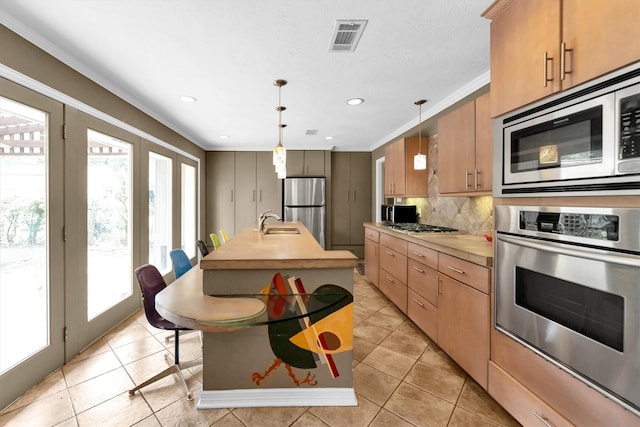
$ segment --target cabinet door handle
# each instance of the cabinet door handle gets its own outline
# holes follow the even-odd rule
[[[412,251],[413,254],[421,258],[423,258],[426,256],[422,254],[414,251]]]
[[[437,278],[436,281],[437,289],[437,293],[438,295],[442,295],[443,294],[441,290],[442,289],[441,282],[440,278]]]
[[[260,189],[259,192],[259,201],[262,202],[262,189]]]
[[[233,188],[230,192],[230,200],[233,204],[234,200],[234,192]]]
[[[547,427],[554,427],[553,424],[551,424],[547,418],[541,415],[536,412],[534,412],[535,417],[538,418],[539,421],[541,421],[541,423]]]
[[[547,87],[549,81],[553,81],[553,78],[548,78],[548,65],[547,67],[548,62],[553,61],[553,58],[548,56],[548,52],[546,50],[543,55],[543,87]]]
[[[573,72],[571,71],[567,71],[566,68],[566,52],[573,52],[573,49],[567,49],[566,47],[566,43],[562,41],[561,45],[560,62],[560,78],[563,82],[565,80],[566,74],[570,74]]]
[[[388,254],[388,255],[393,257],[394,256],[396,255],[392,252],[388,251],[385,252]]]
[[[465,274],[465,272],[461,270],[451,266],[448,266],[448,270],[449,269],[457,273],[461,274]]]
[[[353,193],[353,198],[352,200],[355,205],[356,199],[356,191],[354,188]]]
[[[386,278],[389,282],[394,283],[396,282],[393,280],[394,279],[388,276],[386,276]]]
[[[252,194],[252,201],[255,202],[256,200],[256,192],[255,188],[252,192],[253,196]]]
[[[419,301],[414,298],[412,298],[413,301],[422,308],[424,308],[424,304],[423,304]]]
[[[479,182],[479,178],[478,180],[479,173],[480,173],[478,169],[475,169],[474,172],[474,188],[477,189],[480,187]]]
[[[469,189],[469,176],[470,174],[468,170],[465,170],[465,189]]]
[[[413,268],[420,273],[424,273],[424,270],[421,269],[416,266],[413,267]]]

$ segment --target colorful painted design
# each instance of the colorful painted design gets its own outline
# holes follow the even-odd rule
[[[268,326],[269,342],[276,358],[272,365],[262,374],[255,372],[252,376],[253,382],[258,385],[283,363],[295,385],[316,385],[315,376],[309,371],[303,379],[297,378],[292,368],[307,369],[316,369],[320,365],[325,365],[333,378],[338,377],[339,373],[332,354],[353,350],[353,298],[352,294],[342,287],[331,284],[326,284],[319,287],[311,294],[307,294],[300,278],[284,277],[278,272],[263,292],[268,293],[267,308],[271,322]]]

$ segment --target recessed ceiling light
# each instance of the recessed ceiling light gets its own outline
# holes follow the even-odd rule
[[[362,98],[350,98],[352,99],[348,99],[347,102],[348,105],[358,105],[364,102],[364,99]]]
[[[219,135],[220,139],[224,139],[225,140],[231,138],[227,135],[220,135],[220,137]]]
[[[180,98],[183,102],[192,103],[197,101],[198,100],[194,97],[190,96],[181,96]]]
[[[332,136],[325,136],[325,140],[332,140],[335,138]]]

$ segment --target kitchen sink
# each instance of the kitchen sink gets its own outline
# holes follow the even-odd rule
[[[267,235],[298,235],[300,234],[300,230],[296,227],[269,227],[265,229],[264,234]]]

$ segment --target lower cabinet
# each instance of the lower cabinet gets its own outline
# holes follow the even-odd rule
[[[439,280],[438,319],[438,345],[470,375],[481,386],[485,389],[487,388],[487,368],[490,352],[490,302],[489,295],[483,293],[472,287],[451,278],[441,273]]]
[[[569,421],[522,385],[494,363],[489,361],[488,374],[489,379],[488,392],[493,398],[519,422],[524,425],[533,425],[562,427],[563,426],[574,426]]]
[[[365,242],[364,246],[365,256],[365,276],[377,287],[379,287],[379,238],[380,232],[365,227]]]
[[[384,234],[380,234],[379,259],[380,268],[379,275],[379,288],[403,313],[407,313],[407,242],[403,239],[398,238]]]

